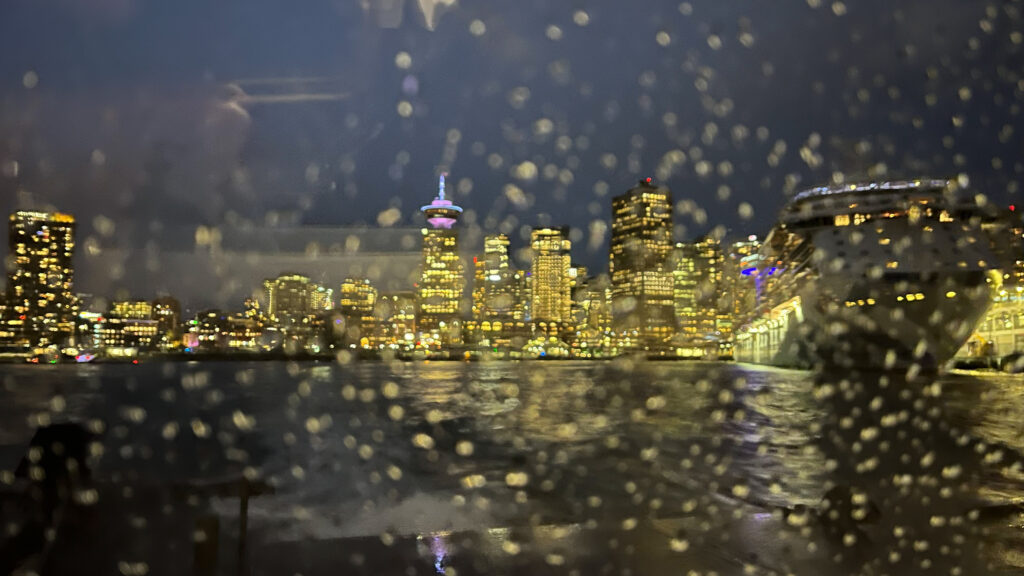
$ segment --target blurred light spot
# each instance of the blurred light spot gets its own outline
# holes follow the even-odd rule
[[[506,474],[505,481],[508,486],[513,487],[523,487],[529,484],[529,476],[524,472],[510,472]]]
[[[577,10],[573,15],[573,20],[575,24],[582,27],[588,25],[590,21],[590,18],[586,11],[581,10]]]
[[[401,218],[401,213],[396,207],[392,207],[379,213],[377,219],[378,224],[382,227],[390,227],[395,225]]]
[[[31,89],[37,86],[39,78],[35,71],[30,70],[30,71],[25,72],[22,79],[22,83],[25,88]]]
[[[400,69],[410,69],[412,62],[411,55],[404,51],[396,53],[395,60],[395,65]]]
[[[413,445],[425,450],[429,450],[433,449],[435,445],[434,441],[432,437],[426,434],[422,433],[417,433],[412,439]]]
[[[469,30],[472,35],[479,37],[486,33],[486,26],[483,21],[478,19],[474,20],[470,23]]]

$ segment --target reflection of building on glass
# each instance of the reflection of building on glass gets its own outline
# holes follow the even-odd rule
[[[4,323],[10,344],[20,347],[44,347],[69,343],[73,340],[78,304],[72,289],[74,276],[73,259],[75,244],[75,220],[70,214],[20,211],[10,215],[9,238],[10,254],[7,279],[7,313]]]
[[[625,349],[659,350],[665,348],[667,339],[675,333],[674,290],[670,253],[673,247],[672,201],[669,189],[653,185],[647,178],[623,194],[612,199],[612,218],[609,267],[612,289],[613,328],[618,335]]]
[[[465,283],[463,264],[458,251],[458,231],[453,228],[462,213],[462,208],[455,205],[445,197],[445,174],[441,174],[438,194],[432,203],[421,208],[431,226],[422,230],[423,239],[421,273],[418,287],[418,327],[421,342],[427,349],[462,344],[460,309]]]

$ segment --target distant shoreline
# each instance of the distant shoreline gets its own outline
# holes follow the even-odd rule
[[[283,352],[261,352],[257,353],[185,353],[167,354],[157,353],[144,355],[134,358],[97,358],[88,362],[77,362],[73,359],[61,359],[55,363],[42,360],[36,363],[41,365],[68,364],[138,364],[160,362],[202,362],[292,362],[337,363],[339,354],[287,354]],[[531,362],[582,361],[593,362],[605,362],[623,358],[637,357],[642,355],[626,355],[592,358],[556,357],[535,358],[531,357],[513,358],[498,356],[474,356],[466,357],[457,352],[453,355],[447,356],[421,357],[402,354],[392,355],[364,351],[352,353],[350,359],[355,362],[420,362],[424,361],[439,362],[487,362],[492,361]],[[650,361],[732,361],[728,358],[711,359],[675,356],[644,355],[644,359]],[[29,361],[31,355],[11,356],[0,357],[0,364],[34,364]]]

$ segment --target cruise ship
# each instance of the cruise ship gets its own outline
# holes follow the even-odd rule
[[[958,191],[955,182],[943,180],[893,181],[813,188],[793,196],[763,244],[756,264],[742,271],[753,278],[756,288],[735,336],[734,355],[737,361],[792,367],[845,366],[870,369],[897,369],[917,365],[924,369],[937,369],[955,355],[989,305],[991,293],[1001,277],[985,222],[992,222],[978,203]]]

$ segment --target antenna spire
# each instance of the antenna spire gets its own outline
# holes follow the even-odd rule
[[[444,201],[445,197],[445,178],[447,174],[445,171],[440,174],[439,185],[439,191],[438,198]]]

